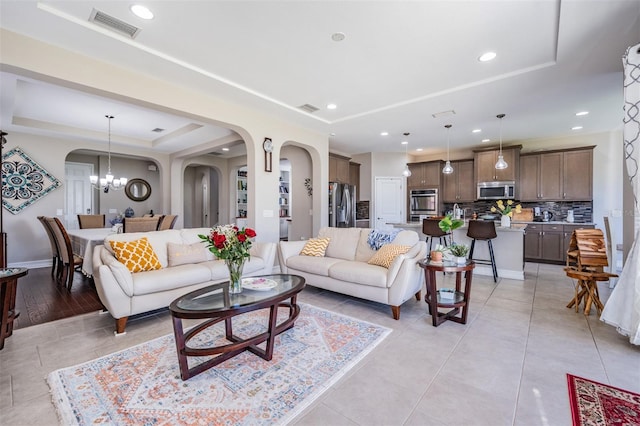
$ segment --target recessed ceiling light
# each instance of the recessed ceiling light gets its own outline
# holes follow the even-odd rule
[[[580,126],[575,126],[570,129],[572,130],[580,130],[584,127]]]
[[[335,134],[337,133],[332,132],[331,134],[330,132],[330,136],[332,136],[332,137],[337,135]]]
[[[379,134],[382,136],[388,136],[389,133],[385,131],[384,131]]]
[[[225,147],[226,148],[222,148],[222,151],[226,151],[225,152],[229,151],[229,148]]]
[[[574,114],[577,116],[584,116],[589,114],[589,112],[587,111],[581,111]]]
[[[331,35],[331,39],[336,42],[339,42],[344,40],[346,36],[345,35],[344,33],[340,32],[336,32]]]
[[[146,7],[142,5],[132,5],[130,9],[134,14],[140,18],[147,20],[153,19],[154,18],[154,14]]]
[[[480,133],[481,131],[481,129],[474,129],[473,128],[472,133]]]
[[[402,141],[401,144],[403,145],[407,145],[408,143],[408,141]]]
[[[489,139],[481,139],[483,140],[480,142],[485,143],[492,141]]]
[[[416,151],[421,152],[419,151],[423,151],[423,148],[417,148]]]
[[[483,54],[477,59],[481,62],[485,62],[490,61],[496,58],[497,54],[494,52],[487,52]]]
[[[333,103],[329,103],[328,105],[327,103],[327,109],[332,110],[337,108],[337,105]]]

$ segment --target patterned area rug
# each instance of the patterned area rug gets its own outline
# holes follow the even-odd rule
[[[640,425],[640,394],[638,394],[568,374],[567,375],[570,401],[574,426],[607,425],[618,425],[623,426]]]
[[[66,425],[109,424],[125,425],[156,424],[176,425],[181,424],[230,425],[282,424],[291,420],[356,364],[392,331],[387,328],[301,303],[301,312],[293,328],[277,336],[272,362],[267,361],[247,351],[186,381],[180,379],[174,338],[172,334],[80,365],[54,371],[47,378],[61,423]],[[268,309],[234,318],[234,335],[249,336],[266,329]],[[201,344],[224,340],[224,329],[215,325],[199,340]],[[286,318],[288,311],[283,311],[279,317]],[[205,358],[195,359],[197,364]],[[190,345],[197,346],[193,339]]]

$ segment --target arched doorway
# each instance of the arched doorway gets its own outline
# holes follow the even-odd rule
[[[220,183],[220,171],[214,167],[198,165],[190,165],[185,168],[183,175],[183,210],[184,214],[183,223],[184,228],[189,228],[210,227],[216,225],[219,221],[219,211],[220,207],[219,203]]]

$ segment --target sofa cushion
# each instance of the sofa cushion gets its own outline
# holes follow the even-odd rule
[[[115,254],[110,244],[111,241],[133,241],[145,237],[147,238],[163,267],[168,267],[167,246],[167,242],[183,243],[179,230],[165,230],[161,231],[140,232],[132,233],[111,234],[104,238],[104,246],[113,254]]]
[[[210,279],[214,281],[229,281],[229,272],[224,260],[212,260],[200,263],[197,265],[205,266],[210,272]],[[265,264],[264,259],[257,257],[251,257],[249,261],[245,261],[243,272],[243,276],[254,273],[265,268]]]
[[[306,256],[324,257],[327,248],[330,242],[330,238],[310,238],[305,244],[299,255]]]
[[[410,246],[391,244],[384,244],[368,262],[368,264],[381,266],[385,268],[389,268],[397,256],[406,253],[410,250]]]
[[[170,242],[167,243],[168,263],[169,267],[192,263],[197,263],[204,262],[208,260],[207,254],[208,250],[204,244],[196,242],[191,244],[178,244]]]
[[[125,265],[127,269],[134,273],[144,271],[150,271],[163,268],[147,238],[142,238],[131,242],[115,241],[110,242],[112,248],[118,261]]]
[[[292,256],[286,260],[286,266],[293,269],[307,272],[313,274],[324,276],[329,276],[329,271],[332,266],[336,264],[344,261],[345,260],[335,258],[325,257],[299,256]]]
[[[332,265],[329,272],[329,276],[334,279],[347,282],[377,287],[387,287],[387,269],[378,266],[356,261],[343,261]]]
[[[189,244],[200,243],[205,250],[207,256],[207,260],[212,260],[216,259],[215,255],[207,248],[206,242],[199,238],[199,235],[207,235],[211,233],[211,228],[186,228],[179,231],[181,239],[184,244]]]
[[[327,227],[319,229],[318,238],[330,238],[330,242],[325,253],[326,257],[348,260],[354,260],[361,232],[361,228],[342,228]]]
[[[211,274],[209,269],[201,264],[186,264],[169,268],[132,274],[133,280],[133,288],[134,296],[149,294],[166,291],[210,281]]]

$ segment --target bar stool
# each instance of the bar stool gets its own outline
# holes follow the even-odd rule
[[[492,239],[496,238],[497,236],[495,228],[495,224],[493,221],[475,220],[470,220],[468,224],[467,236],[472,239],[469,255],[469,259],[473,260],[477,263],[491,265],[492,267],[494,282],[497,282],[498,277],[494,254],[492,243]],[[473,259],[475,244],[476,240],[487,241],[489,250],[490,259]]]
[[[428,253],[430,253],[432,249],[432,243],[434,238],[439,238],[440,244],[444,246],[448,246],[446,237],[451,234],[445,232],[441,230],[439,226],[439,222],[441,218],[424,218],[422,224],[422,233],[426,235],[426,239],[425,242],[429,241],[429,249]]]

